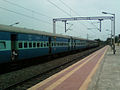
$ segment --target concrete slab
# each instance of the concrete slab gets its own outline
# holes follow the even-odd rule
[[[120,46],[116,46],[116,54],[114,55],[110,47],[109,48],[104,58],[101,63],[101,64],[96,73],[92,78],[92,80],[90,84],[89,85],[87,90],[120,90]]]

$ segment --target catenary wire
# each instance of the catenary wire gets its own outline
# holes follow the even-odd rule
[[[16,7],[22,8],[26,10],[34,13],[38,15],[43,16],[50,18],[53,18],[51,17],[46,15],[39,12],[35,11],[31,9],[29,9],[18,4],[11,2],[12,1],[3,0],[3,1],[15,6],[18,6]]]
[[[35,11],[24,7],[20,5],[14,3],[6,0],[2,0],[8,3],[16,6],[24,9],[35,13],[39,15],[45,16],[49,18],[53,18],[46,15]],[[31,18],[35,20],[39,20],[45,23],[49,23],[47,22],[34,17],[23,14],[10,10],[9,10],[5,8],[0,7],[3,9],[8,11],[13,12],[20,15],[24,15],[23,16]],[[71,15],[59,7],[55,4],[48,0],[48,1],[59,9],[61,10],[68,15],[71,16]],[[60,1],[70,9],[72,10],[72,12],[76,13],[78,16],[78,13],[76,12],[62,1],[60,0]],[[84,25],[87,29],[87,26],[82,23],[80,24]],[[51,24],[50,22],[49,24]],[[60,25],[59,27],[61,27]]]
[[[65,13],[69,16],[71,16],[69,13],[59,7],[55,4],[49,0],[46,0],[53,5],[60,10]]]
[[[46,21],[44,21],[40,19],[34,17],[24,14],[11,10],[8,9],[0,6],[0,8],[6,11],[8,11],[22,16],[32,19],[45,23],[50,24],[52,24]]]
[[[71,15],[59,7],[54,3],[48,0],[47,1],[53,5],[66,14],[71,17]],[[84,25],[87,29],[88,27],[82,23],[80,24]]]
[[[48,17],[48,18],[52,19],[53,17],[48,16],[44,14],[38,12],[31,9],[29,9],[20,5],[7,0],[2,0],[10,4],[18,7],[26,10],[36,14],[42,16]],[[58,25],[59,28],[64,28],[62,26]],[[44,22],[43,19],[42,21]],[[11,11],[11,10],[10,9],[10,11]],[[31,16],[30,15],[30,17],[31,17]],[[33,18],[34,18],[34,17],[33,16]],[[36,17],[36,19],[37,19],[37,18]],[[47,23],[47,22],[46,21],[46,23]],[[49,24],[50,24],[50,23],[49,22]]]
[[[35,11],[24,7],[20,5],[14,3],[6,0],[2,0],[10,4],[24,9],[30,11],[39,15],[45,16],[49,18],[53,18],[46,15]],[[68,15],[71,16],[71,15],[62,9],[60,8],[56,5],[50,1],[48,0],[48,2],[52,4],[57,7],[57,8],[61,10]],[[76,12],[62,1],[60,0],[61,2],[75,13],[78,15],[78,13]],[[82,23],[80,24],[84,25],[86,28],[87,26]],[[30,17],[31,17],[31,16],[30,15]],[[33,18],[34,18],[34,17],[33,16]]]
[[[78,13],[65,3],[61,0],[59,0],[60,2],[68,8],[77,15],[80,16]],[[91,24],[97,29],[99,29],[95,26],[97,25],[94,25],[92,22]],[[87,27],[85,24],[81,23],[83,25],[86,27]]]

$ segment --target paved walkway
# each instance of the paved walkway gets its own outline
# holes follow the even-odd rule
[[[101,63],[101,64],[96,73],[93,77],[91,83],[89,85],[88,90],[120,90],[120,46],[116,46],[116,53],[117,54],[113,55],[113,51],[112,53],[110,46],[104,58]]]

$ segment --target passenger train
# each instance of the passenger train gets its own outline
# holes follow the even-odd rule
[[[75,37],[68,36],[64,35],[50,33],[42,31],[40,31],[29,29],[16,27],[4,25],[0,25],[0,64],[5,63],[16,61],[29,59],[38,57],[43,56],[55,54],[58,54],[64,52],[69,52],[75,50],[79,50],[88,48],[97,47],[98,45],[99,44],[95,41],[83,39]]]

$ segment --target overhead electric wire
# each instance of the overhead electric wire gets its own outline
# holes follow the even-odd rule
[[[41,15],[49,18],[53,19],[53,17],[48,16],[44,14],[38,12],[31,9],[29,9],[20,5],[7,0],[2,0],[10,4],[18,7],[24,9],[28,11],[33,12],[33,13],[41,16]],[[58,27],[63,28],[62,26],[58,25]],[[48,23],[48,22],[44,21],[47,23]],[[42,21],[44,22],[43,19]],[[30,15],[30,17],[31,17],[31,16]],[[34,18],[34,17],[33,16],[33,18]],[[49,24],[50,24],[51,23],[49,23]]]
[[[63,4],[73,12],[77,15],[80,16],[79,14],[70,7],[65,3],[61,0],[58,0]],[[89,28],[84,24],[80,22],[79,23],[86,27],[87,30]],[[93,31],[90,32],[95,33]]]
[[[3,1],[15,6],[22,8],[26,10],[34,13],[38,15],[44,16],[49,18],[53,18],[51,17],[46,15],[38,12],[31,9],[29,9],[20,5],[7,0],[3,0]]]
[[[40,20],[42,19],[37,18],[24,14],[11,10],[8,9],[0,6],[0,8],[6,11],[8,11],[22,16],[32,19],[45,23],[50,24],[52,24],[46,21]]]
[[[24,9],[32,12],[38,15],[41,15],[49,18],[53,18],[51,17],[46,15],[35,11],[24,7],[18,4],[16,4],[12,2],[7,0],[2,0],[10,4]],[[50,23],[37,18],[27,15],[17,12],[11,10],[1,7],[0,8],[5,10],[11,12],[21,15],[25,17],[27,17],[31,19],[32,19],[39,21],[43,21],[41,22],[52,24]],[[71,16],[69,13],[59,7],[55,4],[49,0],[47,0],[47,1],[56,7],[63,12],[70,16]],[[61,3],[65,5],[67,7],[73,12],[78,15],[80,15],[75,11],[62,1],[60,0],[58,0],[62,2]],[[83,25],[87,28],[88,28],[85,24],[81,23]],[[59,27],[61,27],[60,25]]]
[[[65,3],[61,0],[58,0],[67,7],[73,12],[77,15],[80,15],[70,7]]]
[[[12,2],[7,0],[2,0],[10,4],[24,9],[34,13],[38,15],[41,15],[49,18],[53,18],[51,17],[46,15],[35,11],[24,7],[18,4],[16,4]],[[48,2],[49,2],[55,6],[59,9],[61,10],[68,15],[71,16],[71,15],[62,9],[52,2],[48,0]],[[76,12],[66,4],[62,1],[60,0],[61,2],[62,3],[70,9],[73,10],[71,11],[78,15],[78,13]],[[87,26],[85,24],[81,23],[83,25],[87,28]],[[34,18],[33,16],[32,18]],[[30,17],[31,17],[31,16],[30,15]]]
[[[49,0],[47,0],[47,1],[56,7],[60,10],[65,13],[69,16],[71,17],[71,15],[59,7],[54,3]],[[80,16],[80,15],[71,8],[66,4],[62,1],[60,0],[58,0],[62,2],[60,3],[62,3],[67,7],[70,9],[76,14]],[[87,30],[89,28],[84,24],[80,22],[82,25],[86,27]],[[94,31],[91,31],[91,32],[95,34]]]
[[[61,0],[59,0],[60,2],[68,8],[77,15],[80,16],[78,13],[65,3]],[[87,28],[87,26],[85,24],[81,23],[83,25]],[[93,23],[92,25],[97,29],[98,29]]]
[[[71,16],[69,13],[59,7],[55,4],[49,0],[46,0],[53,5],[60,10],[69,16]]]
[[[71,17],[71,15],[64,10],[59,7],[54,3],[49,0],[46,0],[53,5],[66,14]],[[87,29],[88,27],[82,23],[80,24],[84,25]]]

